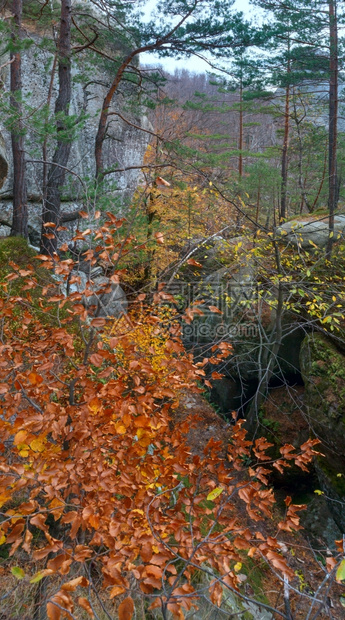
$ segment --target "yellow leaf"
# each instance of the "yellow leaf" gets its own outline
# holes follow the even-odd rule
[[[237,572],[239,572],[240,571],[242,567],[242,563],[241,562],[237,562],[234,567],[234,571]]]
[[[43,452],[45,448],[45,446],[42,440],[38,439],[35,439],[29,444],[31,449],[35,452]]]
[[[37,583],[40,581],[46,576],[54,573],[55,572],[51,569],[45,569],[43,570],[38,572],[30,579],[30,583],[35,584],[33,583]]]
[[[3,534],[0,538],[0,545],[3,545],[6,541],[6,536],[4,535]]]
[[[223,488],[219,487],[217,487],[211,491],[207,496],[207,500],[212,501],[218,497],[223,492]]]
[[[345,580],[345,560],[343,559],[340,564],[337,570],[336,575],[336,580],[340,582]]]
[[[20,451],[19,454],[22,457],[27,457],[29,455],[29,451],[26,449],[24,449]]]
[[[94,397],[93,400],[92,398],[88,404],[88,407],[92,415],[96,415],[102,408],[102,404],[98,397]]]
[[[116,432],[120,435],[124,435],[125,434],[127,430],[125,426],[121,422],[117,422],[115,425]]]
[[[316,489],[318,490],[314,490],[314,493],[318,495],[323,495],[324,493],[323,491]]]

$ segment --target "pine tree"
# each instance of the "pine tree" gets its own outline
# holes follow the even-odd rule
[[[329,82],[329,116],[328,133],[329,153],[328,164],[329,192],[328,201],[330,216],[330,233],[333,229],[332,219],[337,203],[337,181],[336,164],[338,113],[337,109],[339,61],[336,4],[333,0],[327,2],[320,0],[316,2],[295,0],[282,3],[278,0],[257,0],[256,4],[267,11],[267,18],[271,17],[271,34],[267,28],[268,35],[265,48],[269,53],[267,69],[271,74],[272,84],[284,90],[284,134],[282,152],[282,177],[280,219],[286,218],[287,212],[288,151],[292,111],[291,100],[296,90],[306,90],[309,98],[313,90],[318,90],[317,83]],[[319,106],[320,100],[316,93],[315,101]]]

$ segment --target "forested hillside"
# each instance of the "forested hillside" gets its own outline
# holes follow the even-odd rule
[[[251,15],[243,14],[231,0],[0,0],[0,620],[84,620],[147,620],[239,618],[257,620],[345,619],[345,426],[345,344],[344,47],[344,7],[336,0],[253,0]],[[166,71],[165,59],[192,59],[206,69]]]

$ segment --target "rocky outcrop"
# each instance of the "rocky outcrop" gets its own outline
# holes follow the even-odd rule
[[[306,412],[310,428],[322,442],[321,451],[325,456],[317,458],[316,469],[321,488],[327,497],[337,525],[344,531],[345,525],[345,514],[344,510],[345,494],[345,358],[328,339],[320,335],[311,335],[306,337],[302,344],[300,358],[302,375],[305,385],[305,398]]]
[[[5,142],[3,137],[1,133],[0,134],[0,188],[2,187],[6,179],[8,172],[8,166],[7,155],[5,147]]]
[[[72,173],[67,176],[62,199],[63,203],[77,203],[78,207],[84,209],[89,205],[85,204],[88,183],[92,182],[95,170],[94,155],[95,140],[103,99],[113,78],[111,74],[101,70],[99,65],[90,67],[87,63],[87,55],[79,54],[73,57],[72,75],[73,83],[70,116],[76,120],[76,127],[70,128],[75,134],[68,165]],[[114,97],[108,121],[107,137],[104,143],[103,156],[105,169],[120,170],[107,175],[108,204],[104,206],[111,210],[115,209],[120,213],[133,194],[141,177],[140,167],[148,144],[150,124],[139,104],[134,110],[130,103],[134,87],[125,83],[120,94]],[[47,103],[53,58],[48,45],[43,45],[42,38],[36,33],[29,33],[33,43],[22,53],[23,98],[29,112],[33,128],[28,125],[28,132],[26,136],[28,199],[31,204],[29,210],[29,223],[36,227],[40,218],[42,190],[42,141],[37,123],[44,122],[39,117]],[[9,202],[12,197],[13,169],[11,158],[10,137],[7,131],[3,131],[9,159],[8,165],[9,173],[0,194],[0,217],[8,220],[8,212]],[[5,89],[9,91],[9,66],[3,56],[4,63],[0,73],[0,77]],[[50,114],[53,118],[54,103],[57,93],[57,76],[55,75]],[[50,160],[55,146],[54,140],[48,139],[48,160]],[[0,142],[0,179],[2,175],[3,148]],[[62,203],[62,210],[69,211],[69,205],[67,209]]]
[[[128,307],[126,296],[120,285],[113,283],[107,276],[99,276],[94,278],[93,282],[90,288],[93,294],[91,296],[85,297],[85,305],[88,309],[93,307],[97,308],[97,316],[102,317],[118,317],[127,312],[127,305]]]
[[[90,311],[92,316],[112,318],[117,318],[127,313],[128,305],[126,294],[119,284],[112,282],[111,278],[104,275],[101,267],[97,266],[87,273],[79,269],[71,272],[71,277],[67,282],[62,280],[56,275],[61,292],[66,296],[68,295],[73,297],[74,292],[83,295],[81,300],[84,306]]]
[[[345,358],[328,339],[321,335],[309,335],[304,340],[301,347],[300,359],[301,369],[306,391],[306,399],[311,426],[316,434],[320,436],[329,450],[335,455],[335,459],[339,462],[339,458],[345,458]]]
[[[277,236],[286,243],[291,243],[292,245],[306,249],[312,249],[312,247],[324,248],[327,244],[329,235],[328,220],[327,216],[307,216],[291,220],[279,226],[276,230]],[[345,232],[345,214],[340,214],[335,216],[334,221],[334,240],[344,238]]]

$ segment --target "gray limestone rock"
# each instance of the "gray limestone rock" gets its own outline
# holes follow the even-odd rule
[[[128,304],[126,295],[121,286],[112,282],[110,278],[104,276],[100,276],[89,278],[87,274],[82,271],[72,271],[71,276],[71,280],[68,284],[57,275],[53,276],[59,283],[61,291],[65,296],[77,293],[83,294],[81,301],[86,308],[91,311],[94,309],[98,317],[118,317],[127,312]],[[91,273],[97,274],[99,270],[96,267]]]
[[[292,243],[292,245],[306,249],[310,249],[315,246],[322,248],[326,246],[329,234],[328,229],[328,219],[325,215],[317,220],[316,215],[314,218],[310,217],[301,218],[289,221],[279,226],[276,230],[277,235],[286,243]],[[334,221],[334,236],[335,240],[344,238],[345,230],[345,214],[340,214],[335,216]]]
[[[126,296],[120,285],[111,282],[110,278],[104,276],[100,276],[93,279],[90,288],[94,295],[84,297],[84,303],[87,308],[95,305],[98,309],[97,316],[102,317],[118,317],[127,312],[128,305]]]

